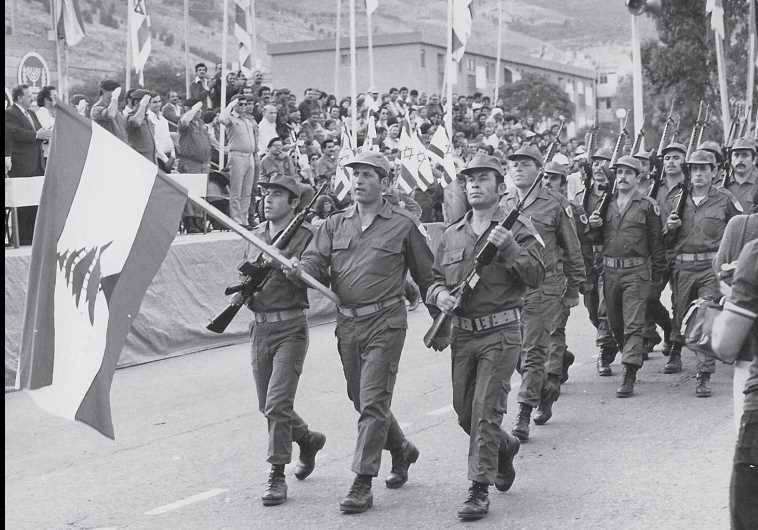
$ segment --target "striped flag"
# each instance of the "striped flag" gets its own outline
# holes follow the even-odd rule
[[[375,117],[370,114],[368,119],[366,136],[363,144],[361,148],[361,152],[372,151],[379,151],[379,145],[376,144],[377,133],[375,123]]]
[[[413,146],[418,162],[418,179],[424,183],[423,190],[434,184],[435,180],[433,173],[431,164],[428,157],[426,148],[417,128],[412,135]]]
[[[64,40],[67,46],[73,46],[79,43],[85,37],[85,32],[81,15],[78,4],[78,0],[54,0],[55,24],[58,38]]]
[[[343,165],[353,158],[354,154],[353,142],[347,127],[347,124],[343,121],[341,141],[341,148],[338,154],[338,162],[333,185],[334,191],[339,201],[343,201],[349,192],[351,187],[352,169]]]
[[[133,8],[130,20],[130,40],[132,48],[132,53],[134,69],[139,75],[139,82],[140,86],[144,86],[144,68],[151,52],[151,40],[150,19],[147,10],[147,0],[133,0]]]
[[[298,172],[302,174],[305,170],[310,169],[310,165],[307,154],[301,150],[297,143],[297,139],[294,130],[291,129],[289,137],[290,143],[293,147],[291,154],[292,159]]]
[[[452,27],[452,56],[454,61],[459,62],[462,58],[464,54],[467,42],[471,34],[473,17],[472,0],[453,0]]]
[[[440,126],[436,128],[435,132],[430,140],[430,143],[427,149],[427,153],[431,161],[441,166],[443,170],[443,177],[440,184],[445,187],[456,179],[456,170],[452,155],[450,142],[445,128]]]
[[[38,406],[51,413],[89,425],[107,437],[114,438],[109,395],[115,368],[133,319],[137,316],[142,298],[171,245],[187,198],[187,191],[158,170],[156,166],[96,123],[80,116],[73,107],[58,101],[56,124],[34,233],[19,366],[16,386],[26,390]]]
[[[723,40],[725,35],[724,16],[724,10],[722,0],[706,0],[706,13],[711,15],[711,28],[719,39]]]
[[[235,18],[234,33],[238,46],[238,53],[239,69],[248,77],[252,74],[253,64],[252,17],[251,0],[235,0]]]
[[[419,164],[414,143],[407,127],[407,121],[405,121],[402,126],[399,140],[400,162],[398,167],[397,184],[405,193],[412,193],[417,186],[426,191],[426,183],[418,176]]]

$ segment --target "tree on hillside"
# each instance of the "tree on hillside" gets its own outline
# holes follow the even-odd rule
[[[681,138],[687,137],[696,117],[699,100],[703,99],[711,105],[712,120],[708,125],[707,137],[721,140],[722,133],[719,89],[714,37],[710,24],[710,15],[706,15],[704,2],[694,3],[690,0],[670,0],[662,3],[662,11],[654,16],[659,40],[644,43],[642,49],[643,76],[650,85],[644,96],[653,100],[654,116],[648,117],[646,112],[646,121],[662,124],[671,99],[675,97],[681,121]],[[744,100],[747,70],[748,3],[738,1],[724,2],[725,50],[729,97],[733,100]]]
[[[521,116],[532,116],[538,121],[543,118],[551,118],[556,119],[559,115],[563,115],[569,121],[574,114],[574,104],[570,101],[569,97],[560,86],[539,75],[525,74],[519,81],[500,87],[499,94],[503,100],[504,109],[516,109]]]

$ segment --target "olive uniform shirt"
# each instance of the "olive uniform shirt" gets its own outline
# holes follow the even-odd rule
[[[361,220],[355,203],[343,211],[330,215],[319,228],[313,241],[302,257],[302,269],[324,283],[330,282],[342,305],[346,307],[357,307],[375,303],[403,295],[407,269],[419,287],[422,297],[426,300],[426,292],[433,280],[432,272],[433,256],[425,238],[419,230],[413,218],[400,208],[383,199],[383,205],[369,227],[364,231],[361,226]]]
[[[272,272],[261,288],[248,302],[248,307],[255,312],[270,312],[301,308],[308,308],[307,288],[299,282],[289,280],[278,266],[272,264]],[[304,251],[313,238],[315,229],[305,221],[298,229],[282,253],[288,257],[299,257]],[[276,234],[272,237],[269,231],[270,222],[266,221],[255,227],[253,233],[271,245]],[[261,254],[261,250],[249,243],[245,251],[244,260],[252,263],[256,261]]]
[[[499,250],[491,263],[482,268],[479,280],[472,293],[464,298],[457,314],[471,319],[523,305],[523,296],[527,287],[537,288],[544,278],[545,270],[542,260],[543,248],[538,238],[536,229],[526,217],[520,216],[512,228],[513,242],[503,250]],[[434,268],[434,285],[430,288],[428,301],[435,301],[437,294],[444,288],[452,289],[461,282],[472,268],[477,254],[486,243],[491,229],[506,218],[507,214],[500,206],[493,216],[490,228],[478,237],[471,227],[472,210],[446,229],[436,253]]]

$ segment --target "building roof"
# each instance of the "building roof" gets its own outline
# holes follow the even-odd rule
[[[571,75],[591,80],[595,77],[594,71],[590,69],[548,61],[507,50],[502,50],[501,57],[502,61]],[[437,47],[444,50],[446,46],[444,35],[429,32],[417,31],[416,32],[385,34],[377,34],[373,36],[373,48],[409,44],[423,44]],[[267,45],[268,53],[272,56],[329,51],[333,51],[335,47],[334,39],[271,43]],[[490,59],[496,59],[491,50],[475,43],[466,48],[466,54],[478,56]],[[366,48],[368,40],[366,36],[356,36],[356,48]],[[340,43],[340,49],[349,50],[349,38],[343,38]]]

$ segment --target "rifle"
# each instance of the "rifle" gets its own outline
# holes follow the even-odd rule
[[[725,144],[722,149],[723,155],[723,169],[724,175],[721,184],[722,188],[727,188],[731,183],[733,176],[733,168],[731,165],[731,148],[736,137],[739,125],[738,123],[740,112],[739,106],[737,106],[734,114],[731,118],[731,123]]]
[[[697,145],[699,147],[702,142],[702,138],[707,125],[710,118],[710,103],[707,103],[705,113],[705,117],[701,126],[700,131],[698,136]]]
[[[450,292],[455,298],[455,307],[452,312],[461,307],[464,297],[475,288],[480,278],[480,274],[483,268],[492,262],[498,250],[491,242],[487,242],[477,254],[472,268],[463,280]],[[424,336],[424,343],[426,347],[441,351],[447,346],[439,341],[438,334],[445,328],[451,314],[441,310]],[[543,167],[528,190],[517,204],[517,205],[499,225],[510,231],[524,207],[527,200],[534,191],[540,184],[544,176],[544,167]]]
[[[662,158],[663,154],[663,150],[666,146],[666,138],[670,125],[674,122],[673,117],[675,99],[672,99],[671,107],[667,116],[655,156],[652,162],[651,177],[653,182],[649,191],[648,196],[656,200],[663,178],[663,163]]]
[[[703,100],[700,100],[699,105],[698,114],[689,139],[685,160],[690,156],[693,150],[697,147],[695,144],[696,138],[702,137],[702,131],[704,128],[704,118],[703,116],[704,104]]]
[[[232,303],[206,326],[208,330],[217,333],[223,333],[242,307],[263,287],[273,271],[270,258],[262,254],[253,263],[245,262],[238,269],[245,279],[242,283],[226,288],[224,294],[228,296],[239,292],[243,293],[240,303]],[[272,243],[275,248],[282,250],[286,248],[297,231],[311,212],[316,200],[325,190],[328,184],[324,183],[317,191],[307,206],[297,213],[284,229],[276,235]]]
[[[642,145],[644,138],[644,125],[639,131],[636,137],[631,150],[631,154],[632,156],[636,155],[639,151]]]
[[[611,158],[609,165],[611,172],[608,176],[609,182],[601,198],[600,203],[597,208],[593,213],[598,215],[601,219],[605,220],[610,203],[616,190],[616,181],[612,174],[621,151],[623,140],[628,134],[626,127],[629,113],[627,113],[618,135]]]
[[[543,158],[543,166],[552,159],[554,155],[558,145],[560,142],[560,137],[563,131],[565,124],[565,119],[561,115],[560,120],[560,125],[555,138],[549,145],[547,149]]]
[[[584,187],[584,191],[582,205],[585,212],[589,211],[592,191],[592,183],[593,179],[592,168],[592,155],[594,150],[598,132],[596,123],[593,126],[587,134],[585,142],[586,146],[585,157],[585,161],[582,168],[584,175],[583,183]]]
[[[682,167],[684,178],[681,185],[682,190],[673,211],[681,221],[683,219],[684,210],[688,198],[691,192],[691,181],[689,169],[685,162]],[[673,248],[676,242],[677,236],[679,229],[674,229],[676,230],[667,233],[665,243],[668,248]]]

